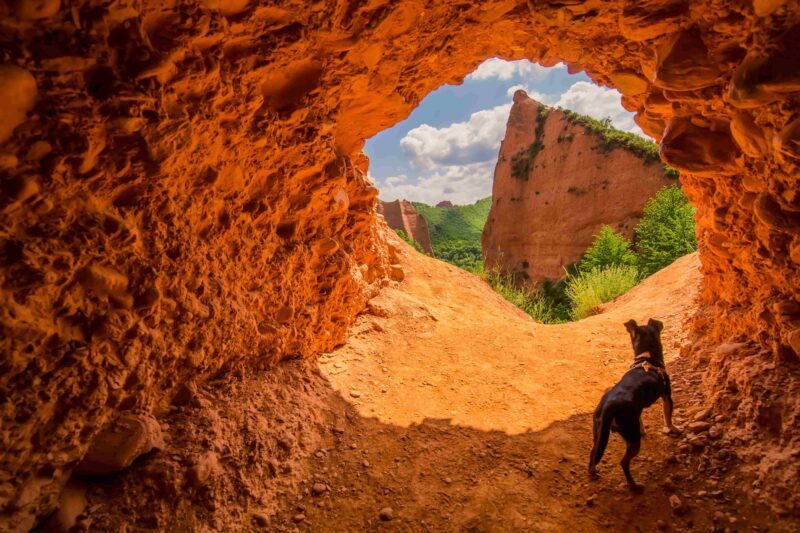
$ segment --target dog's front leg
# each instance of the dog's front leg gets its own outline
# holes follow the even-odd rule
[[[675,426],[672,421],[673,403],[671,396],[663,396],[662,404],[663,402],[663,408],[664,420],[666,427],[665,429],[668,434],[679,434],[682,432],[682,428]]]

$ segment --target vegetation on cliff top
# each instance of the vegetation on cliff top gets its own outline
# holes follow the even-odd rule
[[[621,148],[627,150],[648,163],[660,161],[659,148],[657,144],[636,134],[619,130],[611,126],[611,119],[607,118],[600,120],[565,109],[559,108],[569,123],[582,125],[588,132],[594,134],[600,139],[600,150],[607,153],[616,148]],[[679,178],[679,171],[664,164],[664,172],[667,177],[674,179]]]

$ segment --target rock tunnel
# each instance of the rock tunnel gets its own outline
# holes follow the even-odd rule
[[[786,471],[797,468],[800,362],[800,7],[794,0],[692,1],[503,0],[475,3],[444,0],[277,2],[240,0],[71,2],[10,0],[1,4],[0,111],[0,221],[2,448],[0,488],[3,521],[14,528],[48,514],[63,485],[101,430],[125,412],[154,412],[182,385],[241,368],[266,368],[283,359],[314,356],[343,342],[347,327],[392,274],[395,251],[386,244],[376,213],[377,191],[365,176],[369,161],[361,152],[364,140],[405,118],[424,96],[444,83],[458,83],[485,58],[526,59],[547,66],[564,61],[572,71],[584,70],[597,83],[617,88],[642,129],[660,143],[662,160],[681,171],[682,186],[697,210],[697,233],[704,277],[689,356],[704,369],[704,387],[718,405],[736,414],[733,420],[762,458],[761,469],[772,496],[796,502],[800,493]]]

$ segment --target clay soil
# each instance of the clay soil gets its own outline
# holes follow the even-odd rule
[[[699,372],[680,356],[685,321],[694,313],[700,275],[696,254],[682,258],[591,318],[575,323],[551,326],[538,324],[496,295],[478,277],[419,254],[400,243],[405,280],[385,288],[353,326],[346,344],[314,362],[288,361],[271,372],[206,384],[188,406],[165,410],[162,420],[168,436],[167,448],[142,459],[115,480],[89,480],[89,504],[81,522],[97,530],[207,530],[346,531],[380,530],[417,531],[645,531],[668,530],[727,531],[789,531],[796,525],[790,517],[778,517],[745,495],[749,472],[721,430],[690,437],[688,427],[697,417],[721,428],[726,413],[704,414],[704,399],[698,391]],[[600,468],[600,480],[589,480],[585,468],[591,443],[591,414],[602,392],[623,374],[633,358],[623,323],[631,317],[641,322],[651,317],[663,320],[665,354],[673,381],[677,423],[686,427],[681,437],[663,435],[660,402],[644,413],[647,434],[632,473],[647,488],[641,495],[629,492],[618,464],[625,445],[614,434]]]

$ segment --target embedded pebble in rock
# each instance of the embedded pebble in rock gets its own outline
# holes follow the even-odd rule
[[[695,414],[693,418],[693,421],[697,422],[701,422],[705,421],[710,417],[712,413],[710,409],[703,409]]]
[[[312,495],[317,496],[319,496],[323,494],[327,491],[327,486],[323,483],[316,483],[312,486],[311,491]]]
[[[108,475],[119,471],[131,465],[136,458],[154,449],[163,448],[164,443],[159,424],[155,418],[145,414],[123,414],[118,419],[98,433],[92,442],[86,454],[76,468],[77,473],[87,475]]]
[[[379,519],[382,521],[390,521],[394,519],[394,513],[392,508],[390,507],[386,507],[382,509],[381,509],[379,513]]]
[[[37,94],[37,84],[35,79],[29,71],[14,65],[0,64],[0,101],[4,103],[0,108],[0,144],[9,138],[16,127],[26,121],[28,112],[32,109],[35,103]]]
[[[687,425],[687,430],[691,433],[701,433],[705,431],[708,431],[711,426],[711,424],[707,422],[693,422]]]
[[[669,498],[669,502],[672,509],[676,514],[681,514],[684,510],[683,502],[681,500],[676,494],[672,494]]]

